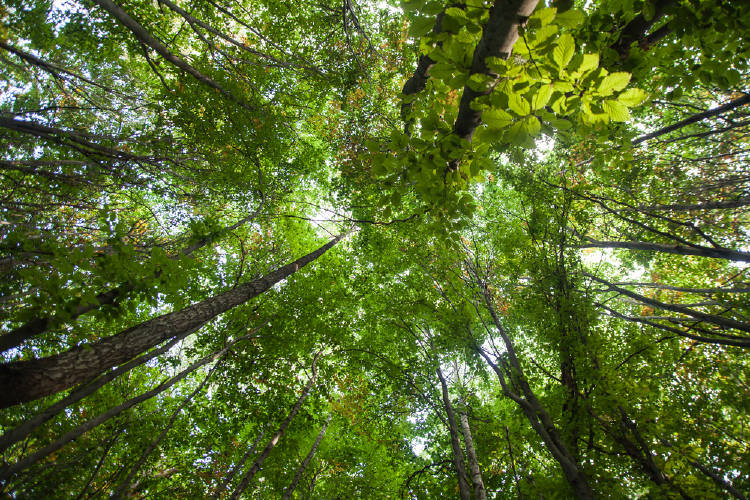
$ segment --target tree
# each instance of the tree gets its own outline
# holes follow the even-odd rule
[[[746,498],[750,489],[748,447],[750,310],[748,278],[750,11],[744,4],[709,0],[657,1],[417,0],[370,1],[78,0],[70,3],[6,0],[0,8],[0,144],[0,349],[0,450],[0,491],[15,498],[476,498]]]

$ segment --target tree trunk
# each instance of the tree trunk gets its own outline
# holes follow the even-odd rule
[[[254,462],[251,468],[245,474],[237,487],[230,497],[231,500],[237,500],[250,483],[254,476],[260,469],[264,461],[278,442],[300,409],[307,397],[317,377],[315,366],[320,354],[319,352],[315,357],[312,364],[312,375],[306,386],[289,414],[281,424],[279,428]]]
[[[121,7],[110,0],[94,0],[94,2],[111,15],[131,32],[139,42],[151,48],[167,61],[189,74],[202,83],[218,91],[223,95],[249,111],[257,111],[252,106],[228,91],[222,86],[207,76],[203,74],[182,59],[171,53],[167,47],[154,37],[141,25],[134,19],[124,11]]]
[[[185,408],[196,395],[203,389],[219,366],[218,361],[211,369],[200,384],[189,394],[173,412],[167,424],[160,434],[151,442],[141,455],[139,459],[119,486],[112,495],[110,499],[117,500],[122,499],[124,494],[130,489],[133,480],[138,473],[150,454],[156,449],[159,444],[165,437],[174,424],[181,411]]]
[[[11,430],[5,432],[0,438],[0,451],[4,451],[11,445],[23,439],[41,425],[61,412],[67,407],[92,393],[107,383],[125,373],[168,351],[171,347],[184,338],[184,336],[178,336],[159,348],[154,350],[102,375],[90,383],[81,386],[64,398],[38,413],[33,417]]]
[[[0,352],[17,347],[27,340],[44,332],[59,321],[53,316],[44,316],[30,320],[6,334],[0,336]],[[62,307],[73,311],[66,319],[66,323],[75,320],[82,315],[98,309],[104,305],[111,305],[118,299],[135,289],[135,285],[130,283],[124,283],[119,286],[97,295],[95,304],[71,304]],[[225,228],[186,247],[180,252],[179,256],[187,256],[216,240],[219,236],[237,228],[254,218],[260,211],[256,211],[232,225]],[[154,277],[159,277],[162,271],[158,270],[154,273]]]
[[[461,447],[458,428],[456,422],[455,414],[451,403],[446,382],[439,366],[436,371],[441,384],[442,396],[448,422],[451,441],[451,446],[453,453],[453,463],[457,474],[460,496],[462,500],[471,500],[471,494],[467,479],[463,453]]]
[[[331,412],[321,429],[312,447],[303,461],[298,468],[291,483],[282,496],[282,500],[290,500],[291,496],[305,471],[310,462],[314,456],[326,432],[328,426],[333,415]]]
[[[590,486],[587,478],[580,469],[577,462],[565,445],[558,430],[548,412],[542,405],[529,385],[524,375],[513,344],[507,332],[500,321],[488,290],[485,285],[483,295],[486,307],[490,313],[494,324],[502,339],[506,349],[511,367],[515,373],[515,378],[523,396],[510,392],[503,373],[499,368],[480,347],[476,346],[477,350],[490,365],[498,377],[503,388],[504,393],[518,404],[526,415],[532,427],[537,433],[553,456],[558,461],[565,477],[578,499],[587,500],[594,500],[596,496]]]
[[[64,353],[36,360],[20,361],[0,365],[0,386],[12,389],[0,393],[0,409],[56,393],[91,379],[104,371],[127,361],[167,339],[180,335],[191,334],[219,315],[256,297],[322,255],[347,235],[341,234],[316,250],[260,278],[241,285],[178,311],[166,314],[132,327],[117,334],[94,343],[76,347]]]
[[[480,469],[475,449],[473,444],[473,440],[467,414],[461,411],[460,418],[465,446],[471,474],[471,478],[474,488],[475,500],[487,500],[487,496]]]
[[[68,443],[76,439],[85,433],[112,418],[144,401],[156,396],[185,378],[195,370],[223,356],[232,346],[241,341],[248,339],[251,335],[247,335],[234,340],[222,349],[203,358],[193,363],[174,377],[165,380],[153,389],[139,395],[111,408],[65,434],[48,445],[15,463],[0,468],[0,481],[5,480],[39,461],[43,458],[60,449]]]
[[[669,245],[649,242],[629,241],[593,241],[579,246],[579,248],[615,248],[659,252],[687,256],[697,256],[741,262],[750,262],[750,253],[724,248],[715,248],[698,245],[687,246],[683,245]]]
[[[255,451],[259,443],[265,434],[265,430],[262,430],[258,436],[252,444],[246,451],[239,462],[236,463],[230,470],[220,487],[216,490],[216,494],[211,498],[218,499],[232,481],[237,472],[241,470],[247,460]]]

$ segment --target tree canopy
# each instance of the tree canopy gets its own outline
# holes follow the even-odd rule
[[[721,0],[299,0],[0,0],[0,409],[0,492],[10,498],[387,498],[480,500],[542,498],[746,499],[750,494],[750,55],[750,6]]]

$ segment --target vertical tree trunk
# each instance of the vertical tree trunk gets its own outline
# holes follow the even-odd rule
[[[326,432],[328,426],[333,415],[331,412],[321,429],[312,447],[303,461],[298,468],[291,483],[282,496],[282,500],[290,500],[291,496],[305,471],[310,462],[314,456]]]
[[[254,462],[251,468],[245,474],[237,487],[230,497],[231,500],[237,500],[250,483],[254,476],[260,469],[264,461],[278,442],[300,409],[307,397],[317,377],[315,366],[320,354],[320,353],[314,357],[312,365],[312,375],[300,396],[289,414],[281,424],[279,428]]]
[[[0,365],[0,386],[8,388],[0,394],[0,409],[56,393],[78,384],[88,381],[102,372],[125,362],[166,340],[179,335],[191,334],[219,315],[254,298],[316,259],[345,237],[344,232],[316,250],[260,278],[243,284],[180,310],[157,317],[94,343],[76,347],[64,353],[36,360],[20,361]]]
[[[218,499],[224,491],[231,483],[237,472],[243,468],[246,461],[255,451],[259,443],[265,434],[265,430],[262,430],[258,436],[242,457],[240,461],[235,464],[230,470],[220,487],[216,490],[216,494],[211,498]]]
[[[111,500],[120,500],[123,496],[130,488],[133,480],[138,473],[150,454],[156,449],[159,444],[165,437],[174,424],[180,413],[203,388],[208,382],[218,367],[220,363],[216,363],[202,381],[181,403],[173,412],[167,424],[160,434],[150,443],[141,455],[126,477],[111,496]]]
[[[438,364],[437,370],[437,374],[440,381],[443,401],[448,421],[451,440],[451,445],[453,453],[453,463],[457,474],[460,496],[462,500],[471,500],[471,494],[467,479],[463,453],[461,447],[458,428],[456,422],[455,414],[449,396],[447,384]]]
[[[460,412],[460,418],[463,436],[469,464],[469,469],[471,473],[471,480],[474,488],[475,500],[487,500],[487,496],[480,469],[476,452],[473,444],[473,440],[466,412]]]
[[[489,291],[485,284],[483,294],[486,307],[492,317],[493,322],[505,345],[510,365],[515,373],[515,380],[520,388],[523,397],[510,391],[505,380],[503,372],[498,367],[481,348],[477,346],[478,351],[490,365],[498,377],[503,388],[504,393],[518,404],[526,415],[532,427],[537,433],[553,456],[561,466],[564,475],[574,492],[577,498],[584,500],[594,500],[596,496],[588,483],[588,479],[580,469],[579,465],[565,445],[558,430],[548,412],[541,404],[525,378],[521,364],[516,354],[514,346],[507,332],[500,321],[496,311]]]

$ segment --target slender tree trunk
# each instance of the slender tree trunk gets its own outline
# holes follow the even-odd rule
[[[542,405],[527,382],[513,344],[507,332],[501,323],[493,304],[490,293],[485,284],[483,294],[486,307],[490,313],[494,324],[502,339],[506,349],[511,368],[515,373],[515,380],[520,388],[523,397],[511,391],[500,368],[490,358],[479,345],[475,347],[496,373],[503,388],[503,392],[518,404],[526,415],[532,427],[537,433],[553,456],[559,463],[566,479],[572,488],[577,498],[584,500],[594,500],[596,496],[590,486],[587,478],[580,469],[579,465],[564,443],[558,430],[548,412]]]
[[[724,248],[715,248],[698,245],[687,246],[683,245],[669,245],[649,242],[629,241],[593,241],[579,246],[579,248],[618,248],[623,249],[648,251],[673,254],[687,256],[697,256],[741,262],[750,262],[750,253]]]
[[[454,411],[449,396],[447,384],[438,364],[437,370],[437,374],[440,381],[444,406],[446,412],[450,435],[453,454],[453,462],[457,476],[460,496],[462,500],[471,500],[471,493],[468,482],[463,455],[460,442],[459,433]]]
[[[0,393],[0,409],[56,393],[89,380],[104,371],[127,361],[167,339],[194,332],[219,315],[256,297],[322,255],[347,235],[341,234],[316,250],[258,279],[245,283],[225,292],[180,310],[157,317],[94,343],[76,347],[64,353],[36,360],[20,361],[0,365],[0,385],[10,389]]]
[[[250,483],[255,475],[260,469],[264,461],[276,445],[302,406],[308,395],[317,377],[317,372],[315,366],[320,354],[319,352],[315,357],[312,364],[312,375],[300,396],[289,414],[281,424],[279,428],[256,459],[251,467],[245,474],[237,487],[230,497],[231,500],[237,500]]]
[[[730,329],[734,329],[750,333],[750,325],[737,321],[733,319],[706,313],[675,304],[669,304],[658,301],[617,286],[590,273],[584,272],[583,274],[595,281],[606,286],[612,291],[636,300],[639,302],[654,308],[665,310],[689,316],[697,320],[702,321],[726,328]]]
[[[487,500],[487,496],[480,469],[476,452],[474,446],[468,419],[466,412],[460,412],[460,418],[461,424],[471,475],[471,479],[474,489],[475,500]]]
[[[723,105],[703,112],[692,115],[685,119],[673,124],[637,138],[631,143],[634,145],[641,143],[677,130],[691,124],[696,123],[705,119],[720,115],[727,112],[744,105],[750,103],[750,94],[746,94]]]
[[[249,448],[245,452],[239,462],[238,462],[232,467],[219,488],[216,490],[216,494],[212,498],[217,500],[231,483],[237,472],[241,470],[248,459],[255,451],[259,443],[265,434],[265,430],[262,430]]]
[[[290,500],[291,496],[316,452],[326,432],[328,426],[333,415],[331,412],[321,429],[312,447],[303,461],[298,468],[291,483],[282,496],[282,500]]]
[[[43,333],[60,320],[52,316],[42,316],[30,320],[6,334],[0,335],[0,352],[17,347],[27,340]],[[75,320],[82,315],[98,309],[104,305],[110,305],[136,288],[134,284],[124,283],[105,292],[99,293],[95,298],[97,303],[77,304],[71,304],[62,307],[74,311],[66,319],[67,323]],[[251,220],[259,213],[259,209],[232,225],[225,228],[186,247],[180,252],[179,256],[188,256],[194,252],[217,240],[222,235],[237,228]],[[159,277],[162,271],[158,270],[154,273],[154,277]]]
[[[144,401],[152,398],[181,381],[197,369],[220,358],[235,344],[251,337],[247,335],[234,340],[222,349],[203,358],[193,363],[175,376],[165,380],[153,389],[139,395],[111,408],[68,432],[48,445],[11,465],[0,467],[0,481],[5,480],[34,464],[45,457],[60,449],[68,443],[76,439],[85,433],[112,418]]]
[[[167,61],[189,74],[202,83],[218,91],[223,95],[249,111],[257,111],[243,100],[228,91],[221,85],[199,71],[179,57],[170,52],[168,48],[157,39],[150,34],[147,30],[128,14],[118,5],[110,0],[94,0],[94,2],[111,15],[131,32],[139,42],[151,48]]]
[[[185,408],[196,395],[203,389],[219,366],[221,364],[217,362],[211,369],[200,384],[189,394],[173,412],[167,424],[160,434],[154,439],[143,452],[138,460],[126,477],[117,488],[111,497],[114,500],[121,500],[123,496],[130,488],[133,480],[138,473],[150,454],[156,449],[159,444],[166,436],[174,424],[181,411]]]

